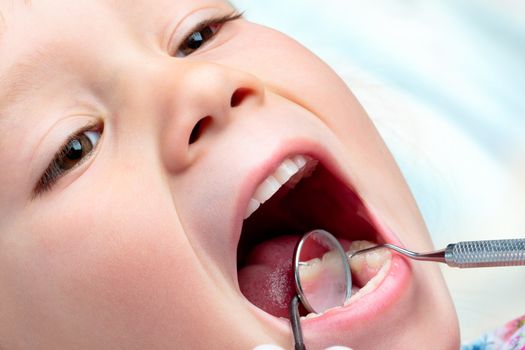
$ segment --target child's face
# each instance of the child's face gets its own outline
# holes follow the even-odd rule
[[[237,251],[244,215],[257,186],[288,157],[301,154],[312,156],[360,195],[366,207],[374,209],[379,220],[389,227],[403,244],[415,250],[432,249],[425,227],[401,174],[367,116],[342,81],[314,55],[281,33],[240,19],[220,25],[212,24],[199,32],[207,42],[200,47],[198,32],[188,46],[182,44],[198,22],[231,14],[232,8],[223,0],[108,1],[35,0],[10,2],[2,6],[0,72],[0,349],[167,349],[246,349],[261,343],[274,343],[291,347],[290,324],[255,307],[240,292],[237,274]],[[444,284],[435,265],[408,263],[396,257],[388,276],[377,289],[345,309],[302,322],[306,341],[311,349],[343,343],[358,349],[403,348],[455,348],[458,341],[456,319]],[[369,214],[322,212],[324,205],[318,205],[317,217],[345,227],[334,234],[351,239],[364,238],[344,220]],[[308,200],[299,200],[296,208],[281,208],[282,213],[299,212]],[[307,222],[306,226],[330,228],[331,223]],[[326,183],[327,201],[338,196]],[[66,142],[70,148],[57,154]],[[310,215],[304,215],[298,220],[305,223]]]

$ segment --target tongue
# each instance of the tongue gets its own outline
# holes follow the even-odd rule
[[[288,317],[288,307],[291,299],[296,292],[293,280],[292,260],[295,246],[300,238],[299,236],[282,236],[263,242],[255,247],[248,257],[247,263],[238,273],[239,284],[241,291],[249,301],[258,307],[271,314],[278,317]]]

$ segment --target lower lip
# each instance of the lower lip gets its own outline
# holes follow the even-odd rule
[[[346,333],[358,324],[365,324],[378,319],[390,308],[394,307],[402,296],[410,280],[411,271],[409,263],[403,258],[397,255],[393,254],[390,269],[382,282],[373,291],[347,306],[331,310],[320,316],[308,319],[301,320],[302,327],[305,333],[312,332],[330,332],[333,337],[337,332]]]
[[[389,324],[388,319],[389,310],[395,309],[397,304],[401,308],[404,304],[399,302],[405,294],[409,294],[409,286],[412,274],[409,262],[399,255],[392,254],[391,266],[383,281],[377,286],[375,290],[363,296],[358,300],[344,307],[330,310],[324,314],[313,318],[301,319],[301,327],[307,343],[313,340],[316,344],[321,344],[330,339],[340,341],[346,339],[350,335],[356,336],[352,333],[358,324],[361,331],[364,327],[366,333],[367,324]],[[276,318],[264,312],[258,308],[250,304],[261,318],[273,324],[285,335],[290,331],[290,323],[281,318]]]
[[[314,336],[320,340],[326,336],[335,339],[342,339],[358,325],[362,326],[367,324],[380,322],[383,315],[387,314],[390,309],[394,309],[397,305],[403,307],[400,302],[404,295],[409,293],[409,287],[412,277],[412,270],[409,261],[401,256],[393,253],[390,268],[385,277],[375,289],[358,300],[344,307],[333,309],[319,316],[301,320],[301,324],[305,337]],[[392,231],[382,224],[375,212],[368,207],[369,216],[385,242],[403,246]],[[289,330],[289,322],[273,317],[263,312],[264,318],[274,324],[283,331]],[[260,316],[261,309],[255,308]]]
[[[312,331],[348,332],[353,326],[378,319],[390,308],[394,307],[407,289],[411,279],[411,269],[409,261],[401,256],[393,253],[390,268],[386,276],[373,291],[365,295],[358,300],[344,307],[331,310],[320,316],[314,318],[302,320],[302,326],[305,332]],[[368,217],[371,218],[373,226],[378,230],[380,236],[385,242],[397,245],[402,246],[399,240],[394,233],[381,222],[375,210],[368,208]]]

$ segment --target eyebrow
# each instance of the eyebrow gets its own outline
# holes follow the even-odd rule
[[[45,50],[35,50],[28,54],[24,55],[21,59],[17,59],[15,63],[8,67],[4,72],[0,74],[0,130],[14,118],[5,112],[9,107],[19,102],[26,95],[36,90],[42,85],[36,81],[42,79],[34,79],[35,71],[40,71],[51,63],[51,57],[47,54],[53,49],[54,45],[46,45]]]
[[[22,95],[38,88],[38,84],[35,84],[35,79],[29,79],[35,76],[33,73],[37,70],[41,70],[50,63],[50,57],[48,54],[55,46],[48,43],[44,49],[36,49],[20,58],[15,63],[8,67],[4,73],[0,75],[0,112],[6,105],[18,102]]]
[[[5,32],[6,26],[6,22],[2,11],[0,11],[0,37]]]

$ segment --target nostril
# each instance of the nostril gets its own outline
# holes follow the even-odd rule
[[[212,121],[212,117],[208,116],[204,118],[203,118],[197,122],[197,123],[194,127],[190,135],[189,142],[190,145],[194,143],[199,139],[202,134]]]
[[[230,104],[232,108],[237,107],[243,102],[245,98],[251,94],[252,92],[250,89],[246,88],[239,88],[232,95]]]

